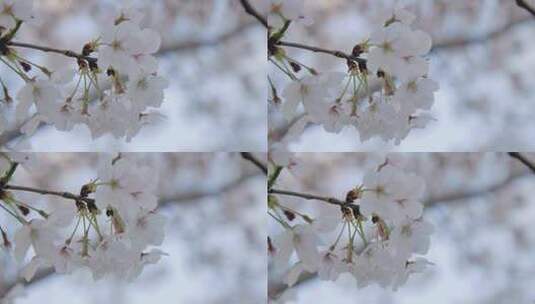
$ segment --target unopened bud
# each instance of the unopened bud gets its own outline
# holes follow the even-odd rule
[[[292,69],[295,73],[299,73],[301,70],[301,65],[298,64],[298,63],[290,61],[290,65]]]
[[[21,205],[17,205],[18,209],[20,210],[23,215],[23,216],[27,216],[30,212],[30,209],[26,207]]]
[[[29,63],[23,61],[19,61],[19,63],[25,72],[27,72],[31,71],[32,67]]]
[[[289,221],[293,221],[295,218],[295,214],[293,212],[286,210],[285,209],[284,214]]]

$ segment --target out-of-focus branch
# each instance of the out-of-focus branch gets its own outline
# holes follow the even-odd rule
[[[224,185],[219,188],[212,190],[199,191],[195,191],[173,195],[168,197],[164,197],[160,199],[159,207],[163,207],[178,203],[185,203],[194,201],[205,198],[218,196],[225,193],[231,191],[240,186],[252,178],[257,177],[262,175],[258,172],[244,174],[236,179]]]
[[[534,173],[535,173],[535,163],[534,163],[530,160],[520,153],[516,152],[509,152],[508,154],[513,158],[517,160],[527,167]]]
[[[242,158],[251,162],[255,165],[266,175],[267,175],[268,171],[267,166],[255,157],[252,153],[246,152],[242,152],[241,154]]]
[[[252,28],[258,24],[255,22],[249,22],[238,26],[232,30],[217,37],[210,39],[205,39],[195,40],[177,43],[172,43],[162,46],[156,55],[158,56],[165,55],[172,53],[192,51],[202,48],[207,47],[212,47],[229,41],[234,38],[239,36],[248,30]]]
[[[256,171],[255,173],[247,173],[215,190],[201,191],[195,191],[186,193],[182,193],[166,197],[162,197],[159,202],[159,208],[167,208],[177,204],[189,203],[201,199],[218,196],[233,190],[240,186],[252,178],[262,175]],[[30,283],[25,281],[23,278],[19,278],[13,281],[8,282],[4,285],[0,284],[0,300],[4,297],[9,290],[18,284],[22,284],[26,286],[33,285],[53,276],[56,273],[50,268],[39,270]]]
[[[247,13],[257,19],[265,28],[269,28],[269,26],[266,18],[259,13],[250,3],[248,0],[240,0],[240,2],[246,13]]]
[[[491,32],[480,35],[473,37],[464,37],[451,39],[437,42],[433,46],[431,52],[436,52],[445,50],[456,49],[472,45],[481,44],[498,38],[506,34],[520,26],[528,23],[533,22],[533,18],[529,17],[514,20],[509,22],[503,26]]]
[[[524,172],[516,173],[512,174],[503,181],[480,189],[455,192],[427,198],[424,202],[425,207],[433,207],[444,203],[457,202],[474,198],[489,194],[494,193],[506,188],[516,181],[529,175],[529,172],[523,171]]]
[[[526,0],[516,0],[517,5],[522,8],[526,10],[531,14],[534,16],[535,16],[535,7],[532,6],[527,3]]]

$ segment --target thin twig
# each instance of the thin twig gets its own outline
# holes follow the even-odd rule
[[[8,190],[20,191],[36,193],[43,195],[47,195],[56,196],[77,201],[82,201],[92,203],[94,203],[94,199],[89,198],[76,195],[69,192],[63,192],[46,190],[23,186],[11,185],[8,184],[3,187],[3,189]]]
[[[524,0],[516,0],[516,4],[520,7],[526,10],[534,16],[535,16],[535,8],[530,5]]]
[[[95,58],[88,56],[83,55],[70,50],[66,50],[58,49],[42,46],[26,43],[10,41],[6,43],[6,44],[10,46],[33,49],[45,52],[48,52],[60,54],[69,57],[75,58],[80,60],[84,60],[90,63],[95,63],[97,62],[97,58]]]
[[[526,166],[534,173],[535,173],[535,164],[520,153],[516,152],[510,152],[508,153],[512,158],[516,159]]]
[[[276,45],[289,47],[302,49],[311,51],[317,53],[329,54],[336,57],[345,59],[363,64],[366,63],[366,60],[341,51],[328,49],[297,43],[285,41],[277,41]]]
[[[299,197],[308,200],[317,200],[326,202],[333,205],[343,206],[347,206],[349,204],[341,200],[331,197],[327,197],[310,194],[291,191],[276,189],[270,189],[269,192],[271,194],[276,194],[290,196]]]
[[[223,194],[233,190],[239,187],[252,178],[262,176],[257,172],[249,174],[245,174],[235,180],[232,181],[218,189],[205,191],[197,191],[186,193],[182,193],[161,198],[158,204],[160,208],[167,208],[172,206],[176,203],[195,202],[198,200],[209,197],[219,197]],[[46,268],[37,272],[37,273],[30,282],[27,282],[22,278],[11,281],[3,285],[0,282],[0,300],[12,288],[17,284],[22,284],[26,286],[33,285],[48,278],[52,277],[55,273],[52,268]]]
[[[268,171],[267,166],[264,164],[259,160],[251,153],[247,152],[241,152],[242,159],[243,158],[251,162],[255,165],[266,175],[267,175]]]
[[[269,29],[269,26],[266,18],[259,13],[249,2],[248,0],[240,0],[241,4],[245,11],[245,12],[254,17],[266,28]]]

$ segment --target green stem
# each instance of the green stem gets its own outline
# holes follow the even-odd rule
[[[15,28],[12,29],[7,35],[2,38],[2,40],[7,41],[9,41],[13,39],[13,38],[16,34],[20,28],[23,22],[21,20],[17,20],[16,23]]]
[[[275,169],[274,173],[269,177],[268,184],[268,191],[273,187],[275,183],[283,169],[283,167],[281,166],[276,166]]]
[[[18,163],[16,162],[11,162],[11,165],[9,169],[2,179],[0,181],[0,187],[2,187],[2,188],[10,181],[16,170],[18,166]]]

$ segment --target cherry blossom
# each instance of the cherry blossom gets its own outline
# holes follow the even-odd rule
[[[290,287],[297,283],[302,272],[317,273],[321,280],[336,281],[344,272],[354,277],[359,288],[374,284],[395,290],[405,283],[411,274],[423,271],[430,263],[422,256],[429,250],[433,226],[423,218],[423,205],[421,201],[425,186],[423,179],[403,168],[403,162],[394,158],[388,159],[365,174],[361,182],[347,193],[345,201],[292,191],[279,190],[275,185],[268,189],[268,214],[281,226],[283,231],[269,237],[269,255],[276,269],[287,269],[284,281]],[[295,200],[300,198],[314,199],[325,203],[315,217],[300,210]],[[284,199],[293,195],[292,203]]]
[[[2,227],[2,250],[12,251],[16,260],[22,265],[21,276],[30,281],[40,268],[51,267],[58,273],[69,274],[81,268],[89,269],[95,279],[111,276],[130,281],[135,279],[142,271],[145,266],[156,263],[167,254],[157,248],[163,243],[166,218],[157,212],[156,179],[152,178],[148,182],[146,178],[155,176],[154,169],[147,167],[131,155],[105,155],[101,158],[97,177],[81,187],[80,196],[42,190],[32,190],[16,187],[12,190],[2,190],[1,208],[21,224],[14,234],[13,240],[8,239],[7,233]],[[17,191],[43,192],[62,197],[68,202],[57,202],[45,211],[18,200]],[[0,163],[2,187],[10,188],[6,184],[15,172],[18,164],[6,154]],[[17,159],[24,160],[23,154],[14,154]],[[31,256],[28,262],[29,252]]]
[[[154,123],[157,116],[154,111],[161,106],[164,100],[164,90],[170,85],[167,80],[158,75],[158,61],[154,56],[161,46],[161,36],[154,30],[140,26],[144,15],[133,7],[126,7],[119,10],[114,18],[103,29],[99,36],[83,45],[83,53],[55,51],[68,57],[75,57],[77,65],[62,68],[55,70],[31,62],[18,52],[18,45],[11,42],[18,36],[19,28],[32,18],[33,0],[17,1],[5,0],[0,3],[0,34],[6,45],[2,55],[2,63],[8,65],[25,83],[16,95],[16,124],[24,123],[21,128],[22,133],[28,136],[33,134],[41,123],[54,125],[59,131],[70,131],[74,126],[82,124],[89,128],[94,139],[109,134],[119,139],[124,138],[129,142],[145,125]],[[41,50],[41,46],[25,43],[25,48]],[[13,30],[8,33],[1,30],[4,28]],[[3,119],[0,131],[5,128]]]
[[[357,43],[350,55],[340,51],[295,43],[289,44],[283,39],[287,33],[287,28],[271,34],[270,61],[290,79],[276,99],[278,104],[271,108],[273,112],[281,112],[291,126],[298,116],[302,122],[321,125],[328,133],[338,133],[351,126],[357,130],[362,142],[375,138],[379,138],[386,142],[391,141],[398,145],[416,128],[423,128],[434,119],[426,112],[431,110],[434,103],[434,94],[439,88],[438,84],[428,77],[429,63],[425,56],[430,52],[432,45],[431,37],[425,32],[411,27],[416,17],[399,5],[382,14],[367,39]],[[342,73],[335,71],[320,72],[287,55],[286,45],[318,53],[325,53],[346,60],[348,70]],[[271,144],[281,144],[288,145],[291,140],[295,140],[299,134],[292,139],[276,139]],[[271,82],[272,92],[278,92],[276,86]]]

